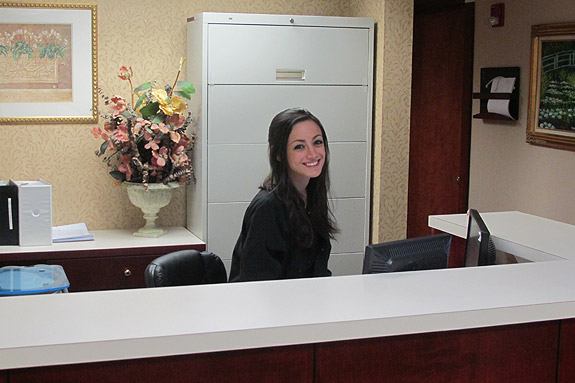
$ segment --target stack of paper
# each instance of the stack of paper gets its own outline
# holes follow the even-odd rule
[[[94,236],[91,232],[90,234],[85,223],[79,223],[77,224],[73,224],[53,227],[52,234],[54,243],[61,242],[84,241],[90,240],[94,240]]]

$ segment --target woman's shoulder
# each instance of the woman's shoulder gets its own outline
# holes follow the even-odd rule
[[[274,209],[284,206],[280,200],[277,196],[275,192],[272,190],[261,189],[252,200],[250,204],[250,208],[255,209],[266,209],[270,208]]]

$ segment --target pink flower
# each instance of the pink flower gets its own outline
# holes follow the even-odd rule
[[[153,158],[152,159],[152,164],[158,168],[161,168],[166,165],[166,161],[168,148],[163,147],[158,151],[160,152],[153,151],[152,154]]]
[[[160,139],[156,138],[155,138],[152,140],[148,141],[148,142],[145,146],[146,149],[150,149],[154,151],[158,150],[159,148],[158,144],[160,143]]]
[[[122,66],[120,69],[120,74],[117,76],[123,80],[127,80],[131,78],[133,75],[132,67],[130,65],[129,70],[126,66]]]
[[[186,120],[186,117],[181,114],[175,113],[166,118],[166,123],[173,126],[176,130],[182,127]]]
[[[169,128],[163,123],[158,123],[160,124],[152,124],[151,129],[155,132],[161,131],[164,134],[169,132]]]
[[[140,132],[141,129],[149,124],[151,122],[140,117],[139,116],[136,120],[136,123],[133,128],[133,134],[136,135]]]
[[[129,155],[123,155],[121,159],[121,163],[118,168],[119,171],[125,173],[126,175],[126,180],[130,181],[131,177],[133,173],[133,170],[130,164],[131,159]]]
[[[180,141],[181,137],[182,136],[178,133],[174,131],[170,131],[170,137],[173,142],[178,143]]]
[[[94,127],[91,132],[93,134],[94,138],[99,138],[102,133],[102,131],[100,127]]]
[[[118,125],[117,129],[114,134],[114,136],[118,141],[123,142],[129,142],[130,140],[129,135],[128,137],[127,126],[124,124],[120,124],[122,125]]]
[[[189,160],[188,156],[184,153],[186,146],[177,144],[174,148],[172,153],[170,156],[175,167],[185,166],[189,164]]]
[[[125,111],[127,107],[126,100],[120,96],[115,95],[110,99],[113,103],[110,107],[110,108],[113,112],[114,116],[118,115],[124,112]]]

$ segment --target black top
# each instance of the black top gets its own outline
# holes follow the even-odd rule
[[[233,251],[229,282],[246,281],[283,279],[309,277],[330,276],[331,273],[327,266],[331,247],[330,240],[316,235],[313,247],[306,250],[290,239],[287,217],[283,203],[277,198],[273,192],[261,190],[254,198],[248,207],[244,216],[241,232]]]

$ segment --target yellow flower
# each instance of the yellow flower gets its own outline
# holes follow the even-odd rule
[[[152,89],[152,94],[154,98],[159,104],[159,106],[163,113],[168,116],[172,116],[175,112],[180,114],[186,110],[187,105],[180,97],[174,96],[170,99],[164,89]]]
[[[187,105],[181,98],[177,96],[173,96],[171,100],[171,104],[173,108],[173,113],[183,114],[187,107]]]

